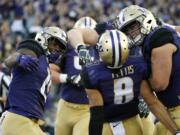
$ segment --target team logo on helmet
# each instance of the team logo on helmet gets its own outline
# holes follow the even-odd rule
[[[100,57],[105,64],[110,68],[118,68],[122,66],[126,61],[128,57],[129,53],[128,45],[128,40],[125,34],[120,31],[116,30],[109,30],[107,31],[101,35],[97,44],[98,46]]]

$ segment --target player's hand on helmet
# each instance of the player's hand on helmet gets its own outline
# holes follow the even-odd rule
[[[139,99],[138,110],[139,110],[139,114],[141,118],[145,118],[149,115],[150,111],[148,107],[148,106],[143,99]]]
[[[18,65],[19,66],[23,68],[25,70],[32,72],[32,71],[36,71],[38,68],[38,59],[37,58],[30,55],[25,55],[19,54],[16,59],[16,61]]]
[[[67,79],[67,83],[69,83],[79,87],[81,86],[81,76],[79,75],[75,75],[69,76],[68,74]]]
[[[91,59],[88,48],[86,47],[88,46],[83,45],[79,45],[77,48],[77,50],[79,58],[79,63],[80,65],[84,65],[89,62],[91,61]]]

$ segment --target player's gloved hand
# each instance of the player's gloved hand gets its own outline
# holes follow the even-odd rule
[[[67,83],[69,83],[79,87],[81,86],[81,76],[80,75],[76,75],[70,76],[68,74],[67,79]]]
[[[38,59],[37,58],[30,55],[25,55],[19,54],[16,59],[16,61],[18,65],[19,66],[23,68],[25,70],[32,72],[32,71],[36,71],[38,68]]]
[[[148,107],[148,106],[143,99],[139,99],[138,110],[139,110],[139,114],[141,118],[145,118],[149,115],[150,111]]]
[[[84,45],[79,45],[77,48],[77,50],[79,58],[79,63],[80,65],[84,65],[89,62],[91,61],[91,59],[88,48]]]

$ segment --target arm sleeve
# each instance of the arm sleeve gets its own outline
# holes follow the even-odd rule
[[[84,67],[81,72],[80,75],[81,75],[81,79],[83,87],[84,87],[88,89],[94,89],[95,87],[91,84],[89,76],[87,71],[85,67]]]
[[[90,115],[89,130],[89,135],[100,135],[102,134],[104,117],[103,112],[104,112],[103,110],[103,106],[93,106],[95,107],[90,107]]]
[[[38,42],[37,42],[33,40],[24,40],[26,41],[22,41],[21,44],[20,42],[17,48],[17,50],[25,48],[29,49],[36,53],[36,54],[38,57],[42,55],[43,53],[44,55],[44,50],[43,49]]]
[[[169,30],[165,28],[161,28],[159,29],[154,33],[153,34],[150,40],[151,50],[154,48],[160,47],[165,44],[167,43],[171,43],[175,44],[174,41],[173,37],[173,33]]]

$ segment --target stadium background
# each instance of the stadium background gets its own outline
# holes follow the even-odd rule
[[[116,17],[121,9],[127,6],[132,4],[136,4],[149,9],[164,21],[170,24],[176,25],[180,25],[180,0],[0,0],[0,70],[3,70],[3,60],[11,53],[15,50],[17,44],[21,41],[27,38],[33,38],[36,32],[42,30],[42,27],[49,26],[58,26],[67,31],[72,28],[76,20],[83,16],[89,16],[93,18],[98,22],[106,21],[112,19]],[[59,98],[59,86],[53,86],[52,89],[53,89],[49,96],[48,101],[46,106],[47,112],[46,110],[45,117],[47,122],[47,126],[45,128],[46,131],[53,135],[53,127],[55,116],[56,108],[56,104]]]

